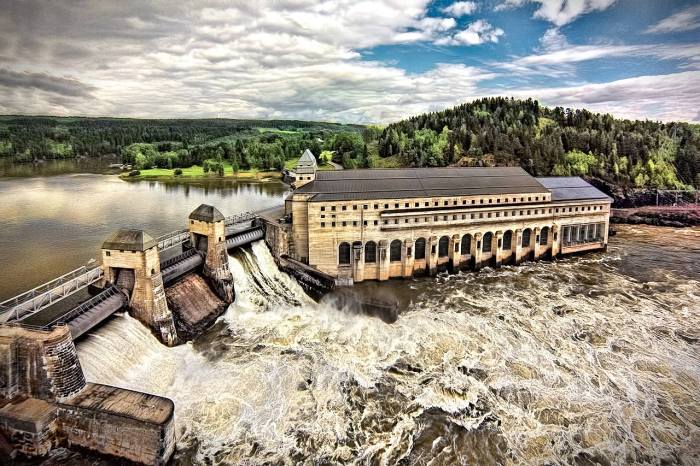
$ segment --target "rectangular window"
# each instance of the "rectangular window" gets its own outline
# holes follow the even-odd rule
[[[471,219],[474,219],[475,218],[475,214],[473,212],[471,215]]]
[[[336,206],[331,206],[331,211],[336,211]]]
[[[500,212],[496,212],[496,217],[500,217]]]
[[[438,221],[438,217],[436,216],[434,216],[433,219],[433,221]]]
[[[347,226],[347,222],[345,221],[343,221],[342,224],[343,227],[346,227]]]
[[[325,218],[325,215],[320,215],[320,218]]]
[[[507,217],[508,216],[508,212],[506,211],[504,211],[504,217]]]
[[[455,199],[453,202],[453,205],[457,205],[458,203],[457,199],[456,201]]]
[[[483,218],[483,213],[480,213],[479,216],[479,218]]]
[[[452,221],[453,220],[457,220],[457,215],[453,215]]]
[[[490,218],[492,217],[492,213],[488,212],[490,213],[487,214],[489,219]]]
[[[466,203],[466,200],[462,200],[462,205],[466,205],[467,201]]]
[[[347,206],[345,205],[342,206],[342,211],[346,211],[347,210]]]
[[[366,205],[363,205],[363,210],[367,210],[368,209],[368,205],[364,204]]]
[[[466,214],[462,214],[462,220],[465,220],[466,218]]]
[[[367,226],[368,225],[368,221],[366,220],[363,221],[363,226]]]
[[[407,217],[404,221],[404,223],[409,223],[409,219]]]
[[[409,203],[405,203],[404,207],[405,205],[405,208],[407,208],[409,207]]]
[[[353,205],[353,210],[357,210],[358,206],[357,205]]]
[[[358,222],[356,221],[354,221],[352,222],[354,227],[356,227]]]
[[[426,208],[427,207],[429,206],[429,202],[426,201],[424,204]]]
[[[378,204],[374,204],[374,208],[376,211],[379,207],[379,205]]]
[[[320,210],[323,211],[325,211],[325,206],[321,206]]]
[[[490,199],[488,201],[490,205],[492,203],[493,199]]]
[[[475,204],[475,199],[472,199],[471,202],[471,204]]]
[[[321,222],[321,228],[325,228],[325,222]]]
[[[484,202],[484,200],[482,199],[480,199],[480,204],[483,204]]]
[[[333,227],[337,226],[336,225],[336,222],[332,222],[331,225]]]
[[[448,216],[446,215],[443,216],[443,221],[447,221],[448,220]]]
[[[398,219],[395,219],[394,222],[394,224],[398,224],[399,223]]]
[[[387,219],[386,221],[385,219],[383,222],[384,225],[387,225],[388,223]]]
[[[444,205],[447,206],[449,202],[448,201],[444,201]]]
[[[414,206],[417,207],[419,207],[419,202],[415,202]]]
[[[389,205],[385,203],[384,206],[385,209],[388,209]]]
[[[376,227],[378,225],[378,221],[376,220],[375,219],[373,223]]]
[[[399,208],[399,204],[397,203],[395,203],[395,208]]]
[[[497,203],[500,203],[501,201],[501,199],[499,198],[497,198]]]
[[[522,216],[524,212],[524,211],[521,210],[519,213],[519,215],[521,215]]]

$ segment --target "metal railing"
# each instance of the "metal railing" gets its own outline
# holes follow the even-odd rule
[[[90,268],[83,266],[35,288],[0,303],[0,322],[8,322],[12,320],[16,320],[29,314],[33,314],[101,279],[104,275],[101,266]]]
[[[197,254],[197,251],[194,249],[189,249],[183,253],[160,263],[161,272],[173,265]]]
[[[225,217],[225,225],[228,226],[232,225],[236,223],[255,219],[257,215],[255,212],[243,212],[245,213],[236,214],[231,216]]]
[[[121,293],[115,286],[109,286],[108,288],[86,301],[77,306],[66,313],[56,318],[43,326],[44,330],[50,328],[57,324],[68,323],[75,318],[95,307],[102,302],[115,295]]]
[[[161,251],[184,243],[190,240],[190,234],[188,229],[174,231],[161,236],[156,239],[158,246],[158,250]]]

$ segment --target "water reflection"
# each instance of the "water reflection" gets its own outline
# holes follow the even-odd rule
[[[101,244],[112,231],[119,228],[142,228],[154,236],[186,226],[187,215],[202,202],[215,205],[226,215],[267,208],[282,204],[288,190],[287,186],[277,181],[263,182],[247,182],[231,180],[203,180],[192,183],[174,182],[126,182],[115,176],[88,174],[66,174],[52,177],[6,178],[0,180],[0,298],[25,290],[79,266],[98,256]]]

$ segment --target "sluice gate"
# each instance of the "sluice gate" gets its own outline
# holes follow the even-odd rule
[[[168,309],[166,289],[193,273],[207,277],[224,301],[233,301],[232,283],[226,251],[249,244],[265,237],[265,226],[258,213],[250,212],[225,217],[211,206],[202,205],[189,216],[189,228],[172,231],[154,239],[141,230],[119,230],[102,245],[102,264],[94,267],[81,267],[28,291],[0,303],[0,323],[15,322],[25,326],[47,330],[63,324],[68,325],[73,338],[78,338],[97,326],[117,311],[128,307],[135,317],[150,326],[159,337],[173,344],[176,340],[171,314]],[[74,295],[71,300],[64,299]]]

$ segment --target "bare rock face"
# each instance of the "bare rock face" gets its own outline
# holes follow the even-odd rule
[[[184,341],[193,339],[209,326],[221,315],[226,311],[228,304],[218,296],[208,283],[206,279],[195,273],[190,273],[176,283],[166,289],[166,295],[169,307],[174,316],[179,340]]]

